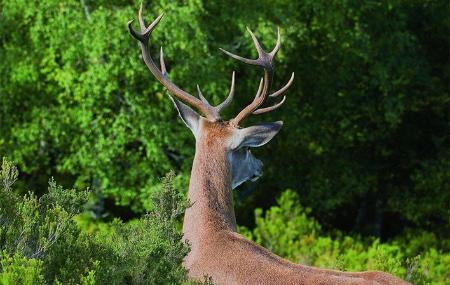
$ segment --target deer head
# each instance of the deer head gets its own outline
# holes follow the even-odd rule
[[[132,21],[128,22],[128,27],[132,36],[139,41],[143,58],[149,70],[168,90],[182,120],[195,136],[197,149],[201,148],[205,151],[225,153],[231,169],[232,189],[248,180],[255,180],[262,175],[262,162],[252,155],[250,148],[259,147],[269,142],[283,126],[281,121],[260,124],[244,128],[240,127],[245,118],[251,115],[262,114],[279,108],[285,101],[285,96],[276,104],[266,107],[261,106],[270,98],[276,98],[283,94],[293,82],[294,72],[289,81],[278,91],[269,94],[273,75],[273,63],[275,56],[279,50],[281,42],[279,28],[276,45],[271,52],[264,51],[259,42],[251,30],[247,29],[252,38],[258,54],[258,59],[247,59],[221,49],[226,54],[242,62],[263,68],[264,74],[260,81],[258,90],[252,102],[240,111],[238,115],[229,121],[221,120],[220,113],[232,102],[235,91],[235,73],[232,74],[230,93],[225,101],[216,106],[212,106],[206,99],[197,84],[199,98],[192,95],[181,89],[169,80],[164,61],[164,56],[162,46],[160,52],[160,68],[157,67],[151,56],[149,49],[149,39],[152,32],[164,15],[162,13],[147,27],[142,16],[142,3],[138,15],[140,27],[140,32],[135,31],[132,27]]]

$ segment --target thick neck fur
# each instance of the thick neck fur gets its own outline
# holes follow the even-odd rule
[[[212,128],[206,133],[201,134],[196,144],[196,152],[193,163],[188,196],[191,206],[186,210],[183,228],[184,239],[189,241],[193,249],[198,246],[198,242],[202,240],[204,236],[209,234],[213,231],[227,230],[236,231],[236,223],[231,186],[231,171],[230,166],[225,149],[217,138],[218,133],[224,130]]]

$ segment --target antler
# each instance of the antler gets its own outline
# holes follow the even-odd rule
[[[255,47],[258,53],[258,59],[248,59],[231,53],[221,48],[219,49],[233,58],[248,64],[264,67],[264,76],[260,83],[258,91],[252,103],[251,103],[240,112],[235,118],[231,120],[231,123],[236,126],[251,114],[262,114],[279,108],[284,102],[286,98],[285,95],[280,102],[272,106],[258,109],[267,99],[269,97],[277,97],[285,92],[292,84],[294,77],[294,72],[284,87],[283,87],[269,96],[268,93],[272,82],[273,74],[273,61],[281,45],[280,28],[277,29],[277,41],[273,50],[269,53],[263,50],[258,40],[251,30],[248,27],[247,30],[251,36]]]
[[[197,85],[198,93],[199,93],[199,97],[203,103],[207,105],[218,117],[222,111],[231,103],[234,97],[235,87],[235,73],[233,70],[231,84],[229,94],[225,101],[216,106],[212,106],[203,95],[200,89],[199,85]]]
[[[138,16],[140,27],[140,32],[135,31],[132,27],[133,20],[128,22],[128,29],[132,36],[139,41],[144,61],[150,71],[155,77],[159,81],[166,87],[169,92],[183,102],[192,106],[199,110],[208,119],[215,121],[220,119],[220,112],[224,110],[233,100],[235,88],[235,72],[233,72],[231,86],[229,94],[226,100],[217,106],[212,106],[203,95],[198,84],[197,86],[200,100],[183,90],[169,80],[164,61],[164,56],[162,46],[160,53],[160,69],[157,67],[152,58],[149,49],[149,41],[151,33],[159,23],[164,14],[159,15],[147,28],[142,15],[143,9],[143,4],[141,3]],[[263,108],[258,108],[270,97],[277,97],[285,92],[292,84],[294,77],[294,72],[285,86],[270,95],[268,93],[272,82],[273,72],[273,60],[281,45],[281,40],[279,28],[278,27],[277,42],[275,48],[269,53],[265,52],[251,30],[247,28],[252,38],[258,53],[258,59],[254,60],[240,57],[222,49],[221,50],[230,56],[245,63],[263,67],[264,71],[264,76],[260,83],[258,91],[252,103],[243,109],[230,123],[236,126],[242,121],[251,114],[262,114],[276,109],[282,105],[286,99],[285,95],[280,102],[272,106]]]
[[[140,27],[140,32],[135,31],[132,27],[133,20],[128,22],[128,29],[132,36],[139,41],[144,61],[150,71],[155,77],[160,82],[165,86],[170,93],[183,102],[196,108],[209,119],[215,121],[220,119],[219,113],[231,102],[234,94],[234,71],[233,73],[231,90],[227,99],[221,104],[215,107],[211,106],[201,93],[200,88],[199,91],[200,99],[197,98],[183,90],[169,80],[167,71],[165,65],[163,51],[161,46],[160,61],[161,70],[157,67],[152,58],[149,49],[149,39],[152,32],[158,24],[163,16],[163,14],[159,15],[147,28],[142,15],[143,9],[143,4],[141,3],[138,16]]]

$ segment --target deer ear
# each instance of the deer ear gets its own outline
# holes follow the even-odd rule
[[[197,137],[200,115],[188,106],[175,98],[174,99],[171,95],[170,97],[174,104],[182,120],[190,130],[191,130],[195,137]]]
[[[263,145],[269,142],[279,131],[283,124],[282,120],[277,122],[267,123],[261,124],[238,130],[233,139],[232,145],[232,149],[235,149],[243,147],[258,147]]]

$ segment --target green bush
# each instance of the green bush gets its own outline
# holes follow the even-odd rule
[[[187,246],[181,242],[180,219],[186,205],[178,191],[172,187],[174,174],[170,172],[161,182],[162,187],[152,195],[153,209],[140,219],[124,223],[117,219],[107,223],[93,220],[88,211],[81,213],[88,198],[88,191],[65,190],[50,179],[48,191],[39,198],[32,194],[20,196],[15,193],[13,186],[18,176],[17,168],[4,158],[0,175],[2,185],[0,197],[0,284],[174,284],[189,283],[181,263],[188,250]],[[367,240],[346,236],[336,231],[333,236],[327,236],[318,222],[311,218],[310,209],[302,207],[295,192],[288,190],[281,195],[277,205],[264,212],[260,209],[255,210],[256,226],[253,230],[239,227],[243,234],[278,254],[296,262],[322,267],[353,271],[378,270],[390,272],[418,285],[427,284],[444,285],[449,278],[450,254],[436,248],[438,241],[423,233],[406,241],[400,239],[391,243],[382,243],[377,239]],[[204,284],[211,284],[210,280],[205,277]],[[418,246],[427,240],[426,247]]]
[[[240,226],[240,231],[249,238],[278,254],[297,263],[349,271],[378,270],[385,271],[406,279],[415,284],[425,284],[444,285],[449,279],[450,255],[449,251],[442,251],[435,248],[436,244],[428,244],[426,248],[418,248],[416,244],[424,241],[423,235],[419,235],[416,241],[413,237],[407,242],[394,241],[390,243],[384,243],[377,239],[364,239],[347,236],[337,232],[330,236],[325,234],[321,227],[310,215],[311,210],[302,206],[296,193],[288,189],[277,200],[279,206],[273,206],[263,214],[261,209],[255,210],[256,227],[252,230]],[[431,237],[427,241],[434,241]]]
[[[66,190],[50,179],[47,193],[38,198],[32,192],[21,197],[14,192],[13,185],[18,175],[17,168],[4,158],[0,177],[3,184],[0,194],[0,284],[177,284],[185,282],[185,271],[181,263],[188,250],[187,244],[181,243],[180,218],[185,208],[184,200],[173,186],[174,173],[169,173],[161,182],[162,187],[152,195],[154,208],[141,218],[127,223],[116,220],[109,223],[96,222],[89,217],[89,212],[80,213],[88,199],[88,191]]]
[[[26,285],[30,285],[45,284],[44,280],[43,269],[44,269],[43,262],[40,260],[32,258],[27,258],[22,256],[18,253],[11,255],[4,251],[0,255],[0,284],[5,285],[13,285],[17,284]]]

